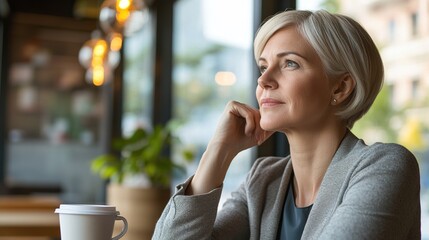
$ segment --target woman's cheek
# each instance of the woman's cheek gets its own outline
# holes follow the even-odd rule
[[[258,104],[260,107],[260,100],[262,93],[262,88],[258,85],[256,88],[256,89],[255,93]]]

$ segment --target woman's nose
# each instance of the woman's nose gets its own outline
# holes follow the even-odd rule
[[[267,70],[267,71],[262,74],[258,79],[258,83],[259,87],[263,88],[264,89],[270,89],[277,88],[278,86],[278,84],[273,75],[273,73]]]

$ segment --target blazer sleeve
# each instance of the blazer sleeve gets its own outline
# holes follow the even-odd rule
[[[207,194],[188,196],[184,195],[185,190],[192,178],[191,176],[185,183],[178,186],[176,192],[169,201],[156,225],[152,239],[161,240],[200,239],[198,240],[211,239],[248,239],[249,231],[247,213],[246,197],[244,183],[232,195],[223,208],[218,215],[218,206],[221,194],[222,187],[213,190]]]
[[[350,174],[348,183],[344,188],[344,192],[341,202],[332,214],[319,239],[420,239],[420,181],[418,164],[414,156],[407,150],[399,145],[393,144],[375,144],[362,155],[359,162]]]
[[[215,189],[208,193],[200,195],[186,196],[185,193],[186,188],[192,179],[191,176],[186,182],[177,186],[176,193],[171,197],[157,223],[155,229],[152,239],[157,240],[163,240],[172,239],[176,240],[185,239],[211,239],[211,234],[216,217],[219,200],[221,195],[222,187]]]

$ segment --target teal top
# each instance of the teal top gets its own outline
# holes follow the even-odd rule
[[[293,181],[290,181],[283,210],[281,225],[280,240],[297,240],[301,239],[302,234],[309,215],[313,205],[307,207],[301,208],[296,207],[294,199],[295,199],[294,195],[293,186]],[[291,178],[293,180],[293,174]]]

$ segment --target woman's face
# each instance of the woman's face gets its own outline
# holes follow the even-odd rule
[[[332,100],[332,85],[327,77],[323,68],[322,63],[315,51],[297,30],[295,26],[291,26],[282,29],[275,33],[268,41],[261,54],[258,63],[261,73],[256,91],[256,96],[259,104],[261,116],[260,124],[263,129],[271,131],[280,131],[287,132],[291,130],[304,129],[311,130],[322,127],[324,123],[334,116],[331,104]]]

